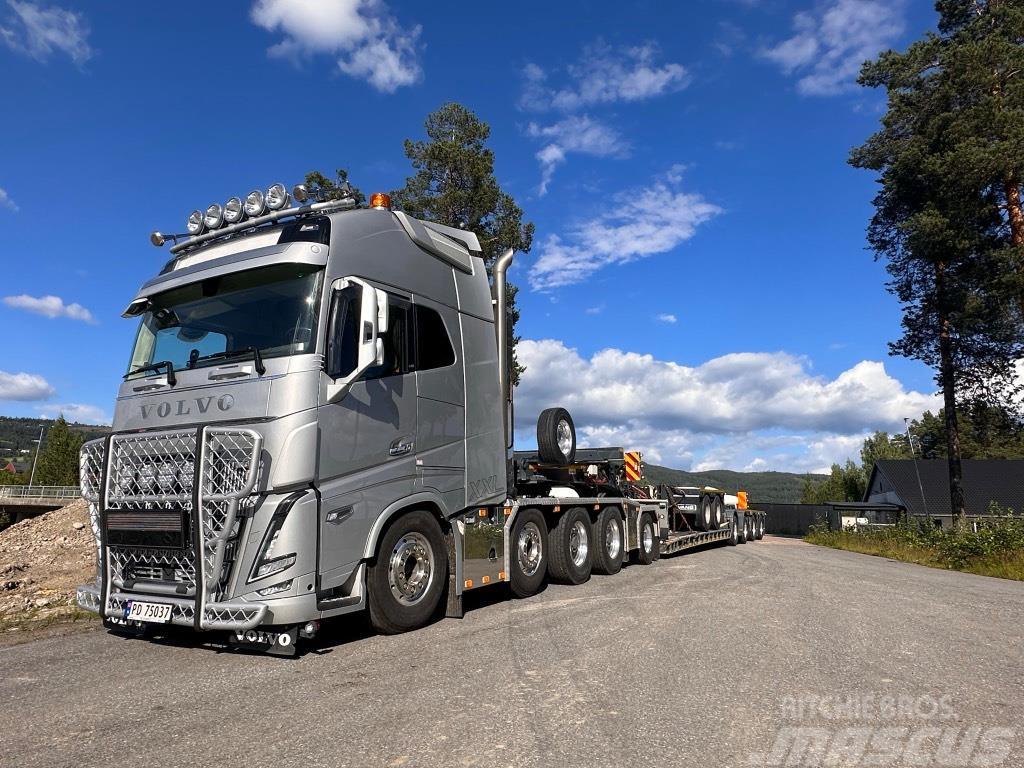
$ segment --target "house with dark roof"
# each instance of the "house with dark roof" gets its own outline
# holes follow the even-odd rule
[[[947,460],[909,460],[886,459],[876,461],[867,485],[864,502],[873,505],[891,505],[910,516],[929,518],[944,526],[950,526],[952,521]],[[993,502],[1018,514],[1024,513],[1024,460],[976,459],[962,461],[962,482],[965,498],[966,513],[970,517],[982,517],[990,514],[990,506]]]

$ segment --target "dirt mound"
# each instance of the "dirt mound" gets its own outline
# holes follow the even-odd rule
[[[95,542],[89,523],[87,504],[83,501],[76,501],[68,506],[16,524],[0,532],[0,630],[11,631],[79,614],[75,604],[75,592],[78,585],[93,581],[95,577]]]

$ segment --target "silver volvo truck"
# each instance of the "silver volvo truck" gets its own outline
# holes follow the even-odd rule
[[[636,463],[620,449],[577,449],[572,417],[562,408],[547,409],[538,419],[538,451],[513,454],[505,277],[513,253],[501,256],[488,276],[476,235],[392,211],[386,195],[374,194],[369,208],[357,208],[353,198],[321,199],[319,190],[276,185],[190,215],[186,235],[151,235],[157,247],[173,239],[172,258],[131,300],[123,316],[139,318],[138,333],[117,399],[111,435],[82,446],[81,482],[96,540],[97,579],[76,592],[79,606],[99,613],[111,629],[149,632],[169,623],[201,631],[226,630],[229,642],[279,653],[293,653],[298,638],[315,636],[322,619],[367,609],[374,628],[391,633],[414,629],[441,612],[460,617],[464,591],[506,581],[518,597],[537,592],[547,576],[572,583],[586,581],[592,570],[616,573],[631,551],[638,562],[710,541],[738,543],[763,536],[764,515],[740,508],[717,489],[658,489],[636,483]]]

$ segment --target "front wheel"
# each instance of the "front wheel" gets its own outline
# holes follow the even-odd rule
[[[400,515],[381,537],[375,561],[371,564],[367,580],[370,622],[377,631],[387,634],[395,634],[415,629],[427,623],[437,608],[444,590],[448,569],[447,550],[439,523],[429,512],[418,510]]]
[[[527,597],[539,591],[543,583],[547,567],[547,527],[542,513],[536,509],[526,509],[519,512],[510,534],[511,557],[510,576],[510,587],[513,594],[518,597]]]

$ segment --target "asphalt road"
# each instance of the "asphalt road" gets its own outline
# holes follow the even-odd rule
[[[411,634],[382,638],[349,621],[322,636],[312,650],[293,660],[222,651],[209,646],[125,639],[96,630],[0,649],[0,764],[7,766],[502,766],[723,766],[816,764],[849,741],[849,730],[874,739],[839,765],[901,765],[912,756],[908,739],[918,734],[912,755],[938,764],[942,739],[954,731],[952,749],[977,731],[963,764],[987,757],[995,765],[1024,766],[1024,584],[934,570],[767,537],[763,542],[691,552],[574,587],[553,585],[529,600],[477,600],[462,621],[445,620]],[[905,741],[886,754],[880,734],[887,728],[904,728]],[[798,737],[810,734],[819,752],[796,753]]]

